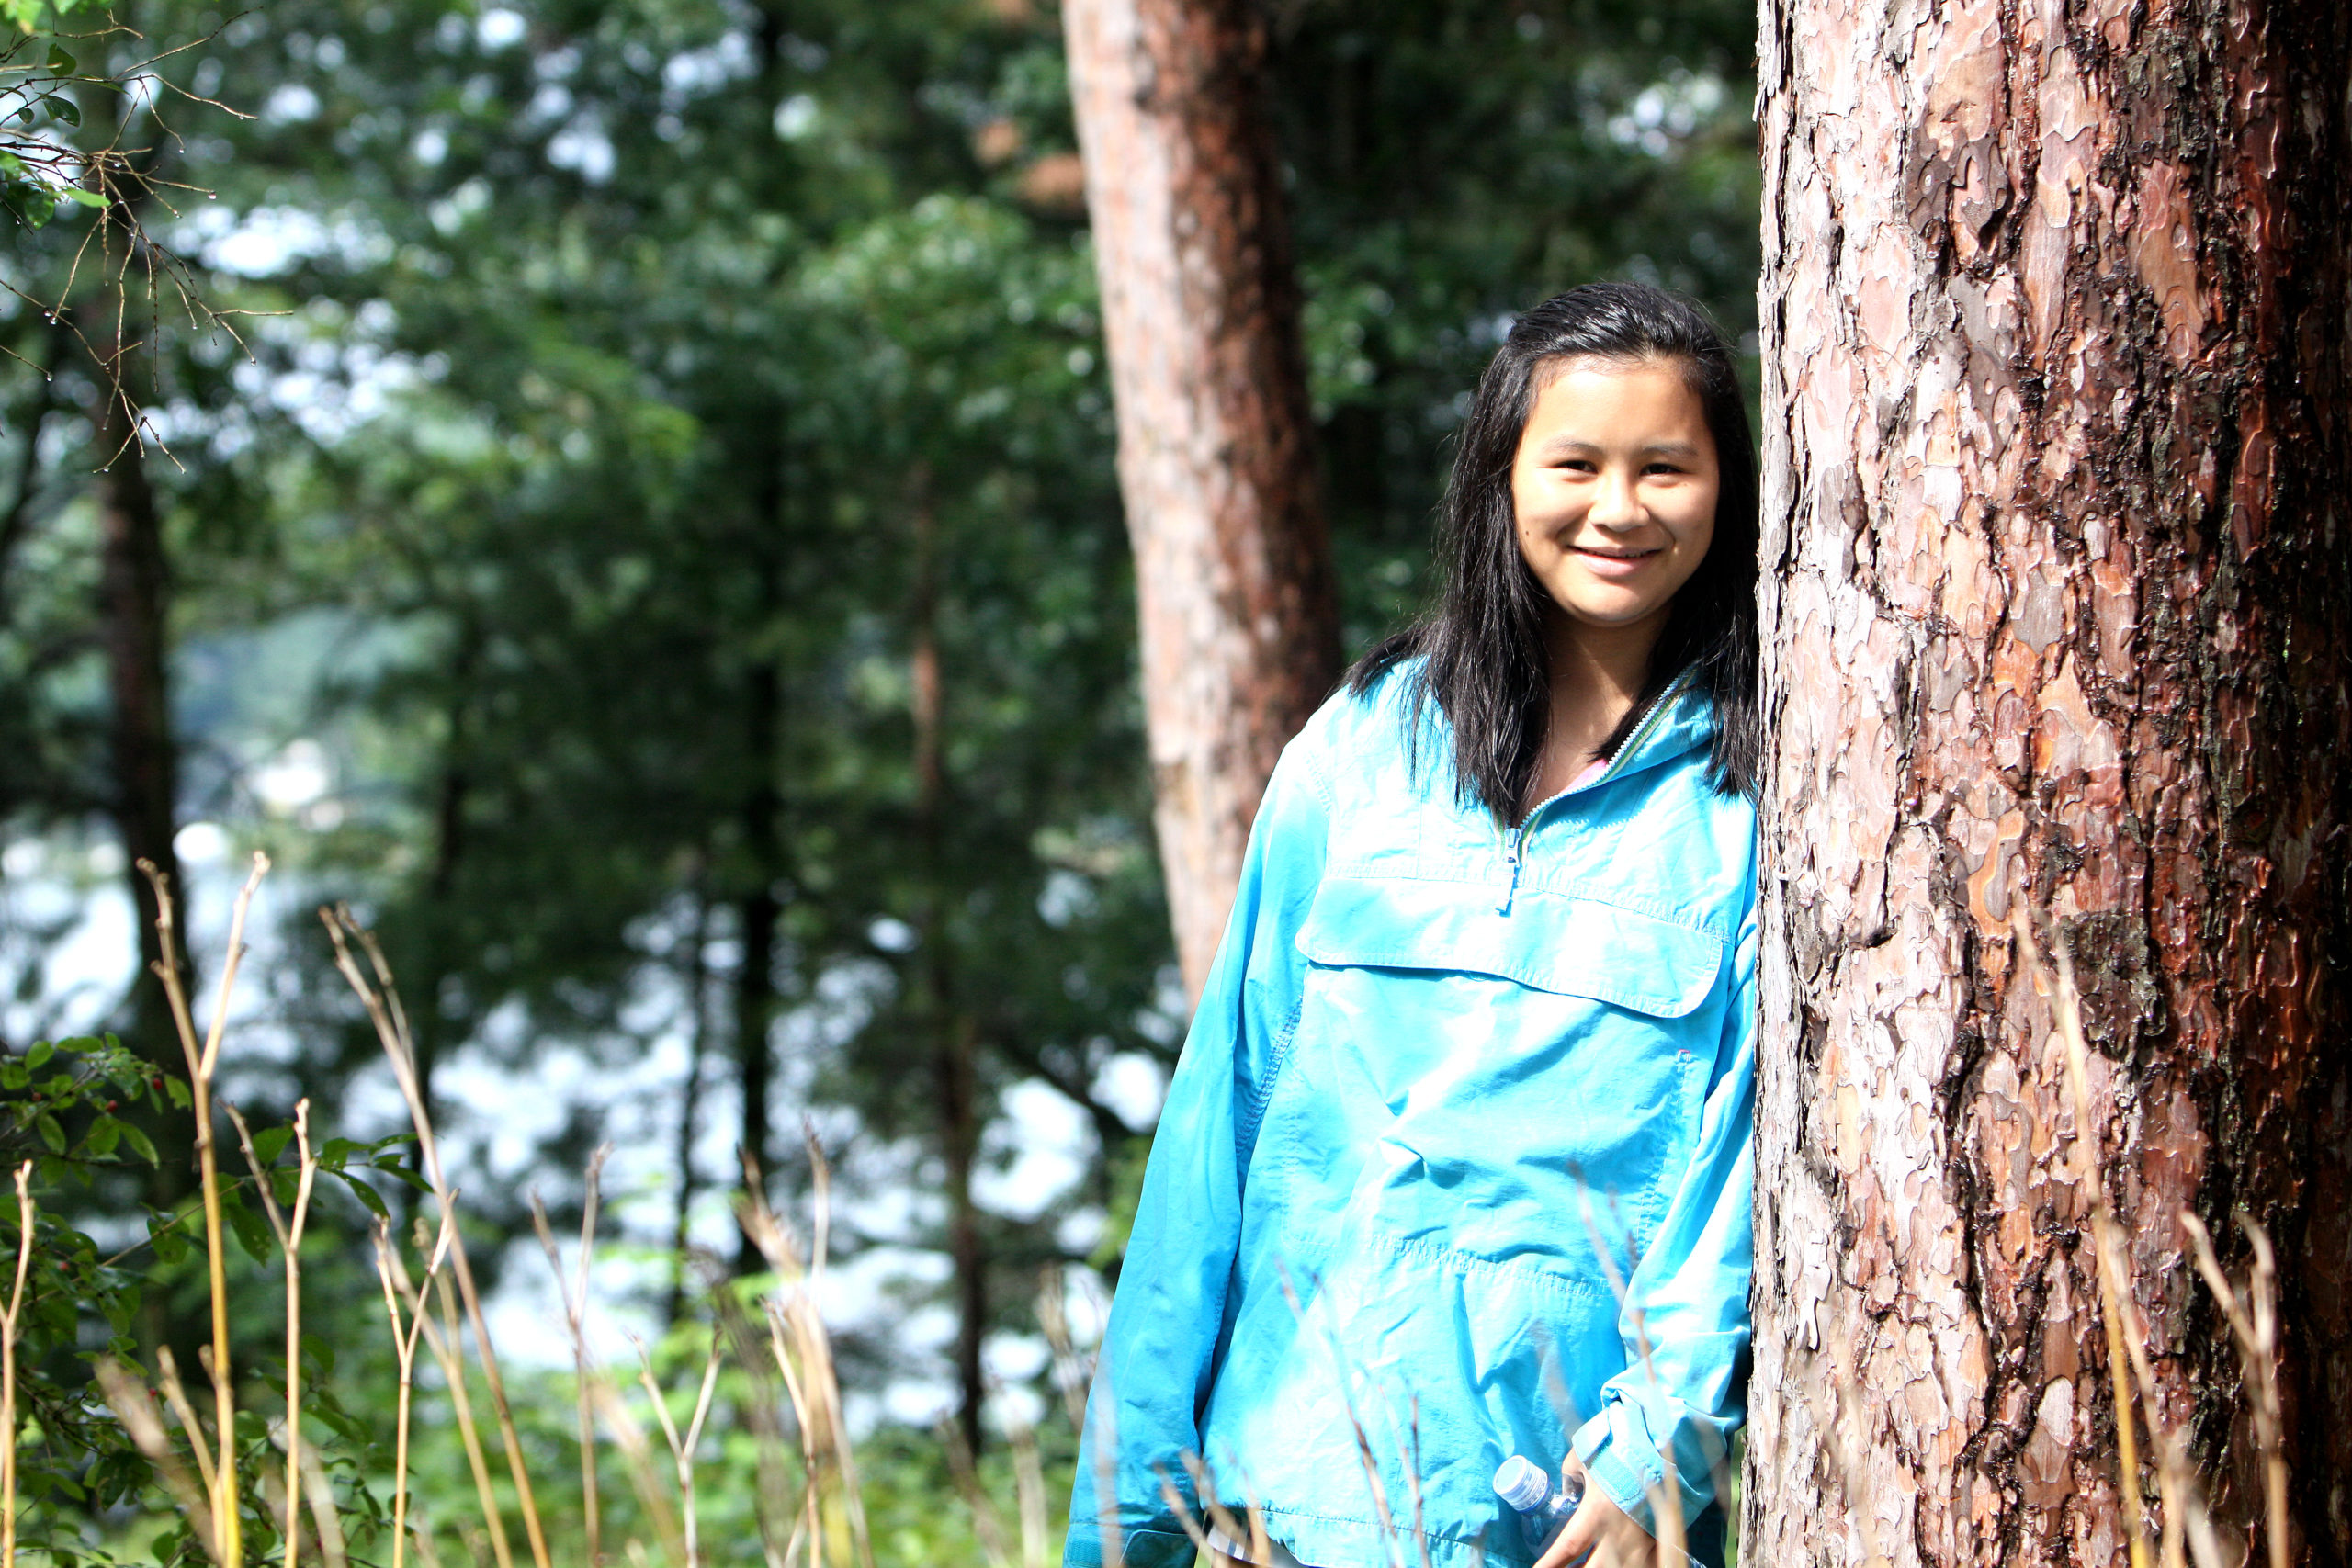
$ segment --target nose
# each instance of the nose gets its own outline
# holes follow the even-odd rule
[[[1646,520],[1644,511],[1636,498],[1632,478],[1621,472],[1604,471],[1600,476],[1587,517],[1593,525],[1613,532],[1625,532],[1640,527]]]

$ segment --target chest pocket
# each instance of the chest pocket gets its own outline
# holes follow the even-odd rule
[[[1684,1019],[1704,1003],[1722,975],[1726,943],[1711,931],[1608,902],[1555,892],[1521,890],[1508,914],[1498,908],[1493,888],[1442,880],[1332,877],[1323,883],[1296,940],[1300,953],[1317,965],[1454,972],[1498,976],[1547,993],[1588,998],[1662,1020]]]

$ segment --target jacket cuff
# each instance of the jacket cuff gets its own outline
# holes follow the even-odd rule
[[[1650,1433],[1640,1408],[1632,1401],[1612,1394],[1603,1411],[1577,1430],[1570,1449],[1583,1463],[1590,1482],[1654,1538],[1657,1535],[1655,1502],[1668,1491],[1660,1441]],[[1712,1500],[1713,1477],[1677,1474],[1671,1491],[1677,1494],[1686,1531]]]
[[[1140,1529],[1125,1532],[1121,1543],[1125,1568],[1193,1568],[1197,1550],[1189,1536],[1180,1531]],[[1098,1529],[1073,1528],[1067,1538],[1063,1561],[1064,1568],[1108,1568],[1102,1549],[1102,1533]]]

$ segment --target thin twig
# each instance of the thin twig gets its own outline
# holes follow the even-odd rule
[[[282,1247],[286,1278],[286,1463],[283,1538],[285,1561],[290,1565],[298,1557],[298,1524],[301,1504],[300,1365],[301,1325],[300,1253],[317,1167],[308,1134],[309,1100],[298,1100],[293,1125],[299,1162],[298,1187],[290,1222],[278,1204],[270,1174],[259,1157],[246,1122],[233,1105],[224,1101],[221,1107],[237,1131],[242,1149],[254,1174],[266,1216]]]
[[[2149,1549],[2140,1490],[2138,1444],[2122,1303],[2132,1296],[2128,1267],[2122,1260],[2121,1242],[2098,1167],[2097,1129],[2091,1115],[2087,1082],[2087,1057],[2070,954],[2064,941],[2052,944],[2057,980],[2052,998],[2076,1124],[2075,1148],[2077,1180],[2090,1202],[2096,1276],[2101,1300],[2119,1450],[2119,1496],[2132,1568],[2150,1568]],[[2039,985],[2043,976],[2041,955],[2030,916],[2015,923],[2029,974]]]
[[[413,1040],[388,964],[373,933],[358,924],[345,906],[319,911],[335,948],[337,966],[362,1001],[391,1065],[418,1136],[428,1183],[441,1207],[447,1210],[453,1202],[417,1071]],[[511,1408],[461,1231],[454,1233],[449,1259],[495,1415],[536,1568],[551,1568],[548,1551]],[[366,953],[373,976],[362,971],[350,948],[355,942]]]
[[[401,1272],[387,1221],[379,1218],[372,1228],[378,1271],[392,1330],[399,1373],[397,1398],[392,1557],[391,1568],[403,1568],[408,1500],[408,1456],[413,1403],[414,1356],[424,1320],[422,1311],[412,1311],[404,1325],[401,1303],[407,1281],[395,1276]],[[440,1235],[427,1262],[424,1277],[429,1283],[441,1266],[451,1234],[449,1211],[444,1211]]]
[[[228,952],[209,1031],[199,1047],[187,1000],[177,944],[176,913],[169,880],[150,860],[138,862],[156,897],[160,958],[156,966],[188,1066],[206,1233],[212,1333],[210,1374],[215,1394],[215,1432],[220,1450],[213,1469],[212,1511],[219,1533],[217,1557],[231,1568],[242,1564],[242,1524],[237,1501],[233,1379],[229,1353],[230,1333],[224,1232],[210,1092],[243,944],[243,931],[253,898],[270,864],[266,855],[255,852],[249,874],[234,902]]]
[[[147,1390],[110,1357],[101,1357],[93,1369],[102,1396],[137,1448],[148,1461],[181,1508],[209,1559],[220,1568],[218,1536],[206,1493],[182,1464],[173,1449]]]
[[[36,1206],[28,1187],[34,1163],[28,1159],[15,1173],[19,1230],[15,1262],[13,1286],[5,1315],[0,1315],[0,1428],[5,1428],[5,1447],[0,1447],[0,1568],[16,1568],[17,1460],[17,1363],[16,1355],[21,1311],[33,1243]]]
[[[584,1171],[584,1193],[576,1291],[569,1284],[543,1204],[535,1190],[530,1199],[535,1228],[555,1276],[574,1351],[578,1435],[582,1476],[586,1556],[592,1566],[602,1560],[600,1500],[595,1463],[594,1401],[590,1386],[594,1372],[585,1326],[589,1301],[588,1284],[600,1190],[601,1171],[615,1145],[605,1142],[593,1152]]]

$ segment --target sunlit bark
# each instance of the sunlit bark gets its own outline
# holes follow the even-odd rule
[[[1064,17],[1118,422],[1121,487],[1136,563],[1144,692],[1154,778],[1157,826],[1177,945],[1188,990],[1197,996],[1231,901],[1250,821],[1278,752],[1336,681],[1340,652],[1326,527],[1317,475],[1280,168],[1266,107],[1264,19],[1251,0],[1067,0]]]
[[[1758,1562],[2011,1563],[2121,1563],[2115,1417],[2074,1140],[2087,1135],[2124,1225],[2167,1427],[2192,1434],[2224,1525],[2259,1534],[2260,1495],[2227,1332],[2183,1263],[2182,1208],[2234,1242],[2241,1206],[2268,1226],[2288,1266],[2289,1438],[2301,1561],[2341,1563],[2352,1549],[2342,1477],[2352,1472],[2348,1009],[2337,975],[2346,948],[2352,408],[2346,308],[2352,214],[2345,107],[2352,34],[2345,7],[2221,0],[2014,5],[2003,0],[1768,0],[1764,16],[1766,580],[1770,720],[1756,1386],[1747,1550]],[[2035,910],[2053,912],[2089,993],[2091,1126],[2078,1126],[2015,934]]]

